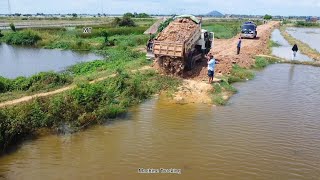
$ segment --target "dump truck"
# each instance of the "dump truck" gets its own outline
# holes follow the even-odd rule
[[[203,59],[205,54],[209,52],[213,46],[214,33],[210,32],[201,28],[201,21],[195,17],[191,15],[185,15],[183,16],[177,16],[156,38],[153,43],[153,52],[155,56],[156,61],[163,70],[167,73],[178,75],[182,75],[184,71],[194,69],[196,61]]]

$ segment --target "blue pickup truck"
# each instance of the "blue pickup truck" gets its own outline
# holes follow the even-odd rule
[[[246,22],[242,24],[241,29],[241,37],[244,38],[250,38],[255,39],[257,36],[257,25],[254,23],[250,21],[248,22]]]

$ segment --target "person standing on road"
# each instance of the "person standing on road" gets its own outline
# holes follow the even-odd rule
[[[207,57],[208,71],[209,83],[210,85],[213,81],[214,76],[214,72],[215,64],[218,64],[214,58],[214,56],[210,53],[205,57]]]
[[[294,44],[293,49],[292,47],[293,54],[292,59],[293,61],[296,57],[296,54],[298,50],[298,48],[297,44]]]
[[[240,36],[239,39],[237,46],[237,55],[241,54],[240,53],[241,45],[242,41]]]

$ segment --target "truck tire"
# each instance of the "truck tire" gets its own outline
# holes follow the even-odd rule
[[[195,66],[195,62],[194,58],[193,58],[196,53],[197,50],[195,50],[191,51],[188,55],[187,60],[186,58],[187,65],[187,69],[188,71],[192,70]]]

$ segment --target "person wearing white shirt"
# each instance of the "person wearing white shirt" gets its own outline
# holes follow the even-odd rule
[[[209,83],[210,85],[213,81],[214,76],[214,72],[215,64],[219,64],[218,63],[214,58],[214,56],[210,53],[205,57],[207,57],[208,71]]]

